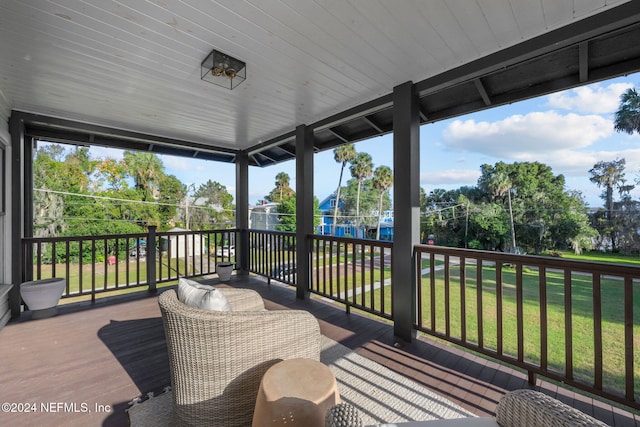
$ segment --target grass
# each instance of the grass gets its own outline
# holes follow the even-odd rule
[[[79,293],[87,293],[94,289],[98,291],[114,291],[124,293],[139,290],[138,286],[147,282],[147,261],[141,258],[138,263],[133,258],[120,261],[116,264],[110,265],[100,262],[95,265],[74,263],[69,265],[69,273],[67,277],[65,264],[56,264],[55,269],[55,276],[67,278],[68,293],[64,295],[71,295]],[[174,277],[179,270],[181,276],[185,275],[187,267],[184,258],[167,260],[165,256],[161,262],[156,262],[156,280],[166,280],[170,275]],[[44,263],[41,267],[41,278],[54,277],[53,265]],[[76,296],[74,300],[65,298],[65,302],[77,301]],[[200,262],[196,259],[196,268],[200,268]],[[193,270],[191,260],[189,266],[189,271]],[[37,272],[34,268],[34,278],[37,277]],[[203,260],[205,269],[207,260]],[[210,261],[215,262],[213,256]],[[212,266],[211,271],[215,271]]]
[[[599,262],[634,265],[640,265],[640,255],[627,255],[616,253],[612,253],[595,251],[585,252],[579,255],[569,251],[560,252],[561,258],[594,262]]]

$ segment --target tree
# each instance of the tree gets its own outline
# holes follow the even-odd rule
[[[351,218],[350,223],[355,224],[357,218],[359,218],[361,225],[366,225],[371,227],[375,227],[376,221],[376,215],[373,211],[377,211],[379,195],[379,192],[373,187],[373,183],[371,179],[364,180],[360,188],[360,194],[358,198],[358,191],[359,183],[355,178],[351,178],[347,182],[345,186],[343,186],[341,191],[343,203],[341,205],[341,214]],[[383,206],[390,206],[390,197],[387,191],[383,196]],[[359,202],[360,215],[357,217],[358,200]]]
[[[284,172],[281,172],[276,175],[276,180],[275,184],[277,189],[278,187],[280,194],[280,200],[282,200],[283,196],[283,189],[288,188],[289,188],[290,184],[290,178],[288,174]]]
[[[634,132],[640,132],[640,96],[634,88],[631,88],[621,95],[619,107],[614,116],[614,129],[619,132],[624,132],[631,134]]]
[[[505,174],[511,183],[512,193],[512,204],[513,226],[517,239],[517,245],[527,251],[539,253],[547,248],[564,248],[575,235],[569,234],[579,229],[577,226],[554,228],[559,222],[569,223],[586,220],[586,206],[582,197],[576,198],[571,192],[565,191],[565,180],[563,175],[555,175],[550,167],[538,162],[517,162],[510,164],[499,162],[494,165],[482,165],[477,189],[466,192],[470,201],[469,212],[470,227],[478,210],[478,204],[492,202],[499,199],[499,194],[503,194],[501,202],[506,206],[508,193],[504,191],[506,184],[495,186],[500,180],[493,176],[497,174]],[[508,241],[512,233],[507,233],[502,240]],[[505,215],[506,221],[511,221],[510,215]],[[469,234],[474,235],[470,229]],[[504,227],[509,230],[510,226]],[[498,242],[499,247],[503,244]]]
[[[347,163],[351,162],[355,158],[356,154],[355,148],[353,144],[346,144],[341,146],[334,149],[334,160],[341,164],[341,168],[340,173],[338,187],[337,187],[334,211],[332,226],[332,234],[335,235],[335,229],[337,222],[341,188],[342,181],[344,169]]]
[[[284,198],[275,209],[280,214],[278,219],[279,223],[276,227],[277,230],[284,231],[296,231],[296,196],[295,193]],[[313,200],[314,220],[314,230],[320,223],[321,212],[318,207],[319,203],[318,199],[314,196]]]
[[[223,226],[227,227],[233,223],[234,214],[233,197],[227,190],[225,186],[216,181],[208,180],[197,189],[193,194],[193,201],[191,207],[191,218],[192,228],[197,229],[204,229],[211,228],[212,224],[218,227]]]
[[[623,158],[608,162],[602,160],[595,164],[593,168],[589,170],[590,177],[590,181],[594,183],[599,187],[604,187],[601,197],[605,202],[605,208],[607,212],[607,230],[602,230],[609,234],[613,251],[617,250],[616,228],[614,224],[614,206],[613,193],[616,188],[621,192],[630,191],[634,186],[627,186],[624,172],[626,160]]]
[[[358,183],[358,187],[356,203],[356,225],[360,225],[360,193],[363,181],[371,176],[373,172],[373,162],[371,156],[367,153],[358,153],[351,163],[350,170],[352,177],[356,179]]]
[[[275,187],[269,194],[265,196],[265,199],[270,202],[280,202],[294,194],[294,190],[290,188],[290,179],[289,175],[284,172],[281,172],[276,175]]]
[[[383,197],[386,192],[392,187],[393,183],[393,174],[391,169],[387,166],[381,166],[376,168],[373,174],[373,187],[379,191],[378,217],[377,221],[376,240],[380,240],[380,229],[381,219],[383,208]]]
[[[234,215],[233,197],[228,191],[226,187],[218,182],[209,180],[197,189],[194,195],[196,199],[204,199],[204,207],[197,209],[201,217],[207,216],[206,221],[207,224],[212,221],[220,225],[227,225],[233,223]],[[201,224],[206,224],[202,220]]]
[[[124,163],[126,164],[128,173],[134,180],[135,184],[135,188],[141,191],[143,195],[143,200],[148,201],[155,199],[157,197],[158,185],[158,181],[164,173],[164,167],[161,161],[155,154],[144,152],[140,152],[124,151]]]
[[[506,193],[508,201],[508,207],[511,229],[511,241],[512,249],[516,250],[516,243],[515,230],[511,197],[511,194],[513,186],[510,179],[506,173],[499,172],[492,175],[492,177],[488,184],[489,189],[494,196],[495,197],[503,197]]]
[[[119,162],[114,159],[107,158],[97,164],[95,176],[99,187],[106,181],[111,189],[118,191],[119,190],[128,188],[129,186],[127,182],[124,178],[126,177],[126,166],[123,162]]]

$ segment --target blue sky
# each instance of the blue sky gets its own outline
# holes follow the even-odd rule
[[[640,88],[640,73],[622,78],[615,79],[436,123],[422,126],[420,136],[420,185],[427,193],[437,188],[454,189],[464,185],[475,185],[480,174],[480,164],[494,164],[499,161],[510,163],[517,161],[538,161],[551,167],[555,175],[565,175],[567,189],[581,190],[589,206],[602,206],[601,189],[589,181],[589,171],[596,162],[626,158],[626,181],[633,184],[640,175],[640,136],[616,133],[613,128],[613,114],[618,107],[620,95],[630,87]],[[175,175],[185,184],[194,183],[198,185],[210,179],[225,185],[230,193],[235,195],[235,169],[234,165],[161,155],[167,173]],[[281,171],[290,175],[291,187],[295,189],[295,161],[290,161],[265,168],[250,167],[249,203],[255,204],[274,188],[276,175]],[[314,194],[321,200],[336,190],[341,166],[334,161],[332,149],[315,155],[314,160]],[[383,165],[393,167],[392,134],[356,143],[356,151],[370,153],[375,167]],[[92,148],[94,157],[117,156],[116,151]],[[640,188],[631,192],[634,198],[640,198]],[[346,168],[343,183],[351,176]]]

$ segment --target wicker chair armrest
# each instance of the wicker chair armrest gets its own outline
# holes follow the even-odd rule
[[[582,426],[607,427],[606,424],[560,401],[541,392],[527,389],[510,391],[499,401],[496,411],[496,420],[501,427],[537,427],[541,426],[556,427],[578,427]]]
[[[248,340],[254,343],[252,347],[255,351],[255,357],[263,357],[267,354],[271,353],[281,359],[304,357],[320,361],[321,343],[321,333],[317,319],[310,313],[300,310],[279,310],[269,311],[265,310],[261,312],[252,312],[250,317],[247,317],[246,322],[252,322],[248,325],[234,322]]]
[[[260,311],[265,310],[264,302],[259,293],[254,290],[248,289],[224,288],[216,288],[228,299],[233,311]]]

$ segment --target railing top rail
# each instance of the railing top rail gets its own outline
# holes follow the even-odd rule
[[[511,254],[493,251],[455,248],[433,245],[415,245],[415,251],[422,253],[430,253],[475,259],[477,259],[530,266],[561,269],[568,269],[574,271],[622,276],[640,277],[640,267],[627,264],[619,264],[580,260],[570,260],[554,257],[549,257],[537,255],[525,255]]]
[[[45,237],[23,237],[22,239],[23,243],[35,243],[58,242],[70,242],[84,240],[95,240],[114,239],[118,238],[123,239],[127,238],[131,239],[146,238],[148,235],[148,233],[131,233],[129,234],[98,235],[82,236],[67,236]]]
[[[336,241],[341,242],[375,246],[389,248],[393,248],[393,242],[387,241],[383,241],[372,239],[360,239],[345,237],[341,237],[326,235],[321,235],[313,234],[308,237],[318,240],[325,241]]]
[[[74,236],[37,237],[25,237],[21,239],[25,243],[64,242],[70,241],[88,240],[121,239],[129,238],[130,239],[144,238],[148,236],[148,232],[141,232],[139,233],[118,234],[100,235]],[[228,232],[232,233],[239,230],[234,228],[234,229],[199,230],[169,231],[157,232],[156,235],[161,236],[181,235],[190,234],[219,233]]]
[[[297,234],[294,232],[287,231],[269,230],[265,230],[252,228],[247,231],[252,232],[256,232],[264,234],[277,235],[285,235],[294,236]]]
[[[168,231],[156,232],[156,236],[165,236],[182,235],[203,234],[226,233],[233,233],[239,230],[234,228],[232,229],[222,229],[200,230],[188,230],[172,231]]]

